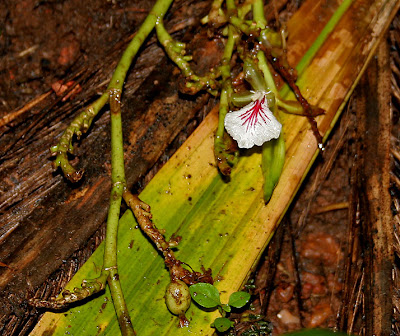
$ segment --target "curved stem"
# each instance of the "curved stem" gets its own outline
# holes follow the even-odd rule
[[[128,70],[134,58],[142,45],[148,36],[155,26],[158,20],[162,19],[165,15],[173,0],[158,0],[155,4],[146,18],[123,54],[117,66],[109,84],[107,89],[118,89],[122,90],[123,84]]]
[[[104,106],[109,98],[110,90],[115,89],[122,90],[123,85],[126,77],[127,72],[131,65],[134,58],[148,36],[155,26],[156,22],[165,15],[173,0],[158,0],[124,52],[114,72],[106,91],[98,99],[83,110],[71,123],[64,132],[57,145],[52,147],[51,150],[57,157],[53,164],[55,168],[60,167],[67,178],[72,182],[78,182],[83,175],[83,171],[76,171],[74,167],[69,163],[68,157],[68,153],[72,153],[73,149],[72,143],[74,134],[79,137],[88,130],[94,118]]]
[[[252,1],[250,0],[245,0],[239,7],[238,5],[237,11],[238,9],[238,14],[237,16],[242,20],[244,20],[246,15],[251,11],[252,7]]]
[[[88,130],[94,118],[106,103],[108,99],[108,92],[101,95],[97,100],[88,106],[76,117],[74,119],[64,132],[61,137],[57,145],[54,146],[50,149],[53,155],[57,155],[55,160],[53,163],[54,168],[61,167],[64,174],[71,182],[76,182],[80,180],[83,174],[83,171],[76,171],[74,167],[69,163],[68,154],[73,152],[72,140],[75,133],[78,138]]]
[[[178,67],[181,71],[182,75],[188,80],[185,84],[187,91],[194,94],[200,90],[205,89],[211,94],[215,95],[218,84],[215,78],[217,77],[217,73],[211,71],[207,74],[203,76],[196,75],[188,62],[193,58],[189,55],[185,55],[185,44],[174,40],[164,27],[163,21],[160,17],[156,24],[156,29],[157,37],[162,46],[164,47],[165,51],[170,58]]]
[[[110,198],[110,204],[107,221],[107,228],[105,242],[105,248],[103,266],[103,272],[108,272],[108,282],[122,334],[124,335],[136,335],[134,331],[124,297],[119,279],[117,263],[117,235],[122,195],[126,188],[124,162],[123,139],[121,113],[121,93],[127,72],[133,60],[143,43],[155,26],[157,20],[162,19],[171,4],[173,0],[158,0],[121,57],[108,86],[107,93],[108,91],[111,114],[111,158],[112,170],[111,174],[112,182],[112,188]]]

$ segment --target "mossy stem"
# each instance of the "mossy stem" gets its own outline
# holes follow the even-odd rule
[[[53,164],[55,168],[60,166],[65,176],[72,182],[78,182],[82,176],[83,171],[76,171],[74,167],[69,163],[68,154],[73,152],[73,147],[72,142],[74,134],[76,134],[78,138],[88,130],[94,118],[101,109],[106,103],[108,99],[108,92],[103,94],[94,102],[88,106],[77,116],[74,119],[63,133],[57,145],[52,147],[50,151],[57,155]]]

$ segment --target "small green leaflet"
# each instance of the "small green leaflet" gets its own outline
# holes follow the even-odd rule
[[[206,283],[198,283],[189,287],[189,289],[192,299],[197,303],[203,307],[208,308],[213,308],[221,304],[220,299],[220,295],[217,289],[213,285]]]
[[[238,308],[240,308],[247,304],[250,299],[251,295],[249,293],[241,291],[231,293],[228,304],[233,307]]]
[[[231,311],[231,307],[227,304],[223,304],[220,306],[222,310],[228,313],[232,312]],[[221,314],[223,315],[222,311]]]
[[[224,332],[228,330],[232,327],[233,327],[233,322],[228,319],[229,318],[220,317],[218,318],[216,318],[214,322],[211,326],[216,328],[219,332]]]

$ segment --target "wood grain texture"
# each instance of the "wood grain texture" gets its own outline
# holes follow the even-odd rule
[[[107,78],[108,72],[95,68],[86,77],[95,77],[87,97],[81,96],[73,103],[67,102],[61,108],[51,109],[58,102],[53,99],[38,107],[24,118],[4,127],[0,142],[0,243],[0,260],[10,268],[0,268],[0,314],[19,310],[18,306],[28,297],[28,292],[42,283],[67,258],[84,244],[106,218],[110,187],[110,157],[109,110],[105,111],[94,123],[90,131],[76,146],[75,165],[85,170],[84,179],[77,185],[69,184],[59,172],[53,172],[49,148],[54,143],[77,112],[95,93],[97,88],[95,84]],[[126,172],[128,187],[132,187],[158,160],[175,137],[206,104],[209,98],[206,94],[190,97],[178,94],[178,77],[171,62],[165,57],[162,49],[154,43],[154,38],[138,59],[135,70],[127,84],[123,101],[123,120],[124,124]],[[191,8],[181,1],[172,10],[176,16],[166,25],[173,31],[196,27],[208,4],[204,2]],[[111,69],[120,52],[117,48],[105,62]],[[187,20],[188,9],[198,9],[191,20]],[[118,47],[123,48],[123,41]],[[9,300],[10,293],[14,298]]]
[[[394,261],[393,246],[394,241],[391,206],[391,197],[389,192],[391,159],[390,160],[391,116],[391,76],[388,43],[381,43],[376,58],[371,64],[361,83],[356,103],[357,109],[359,154],[358,165],[358,182],[362,231],[361,239],[364,257],[364,265],[365,285],[364,289],[365,307],[366,335],[391,335],[391,317],[393,313],[392,290],[392,269]]]

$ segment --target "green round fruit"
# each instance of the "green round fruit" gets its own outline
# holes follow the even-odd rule
[[[171,313],[177,315],[181,315],[185,313],[189,307],[191,302],[191,298],[188,286],[182,281],[178,280],[173,280],[167,287],[165,297],[166,304]]]

